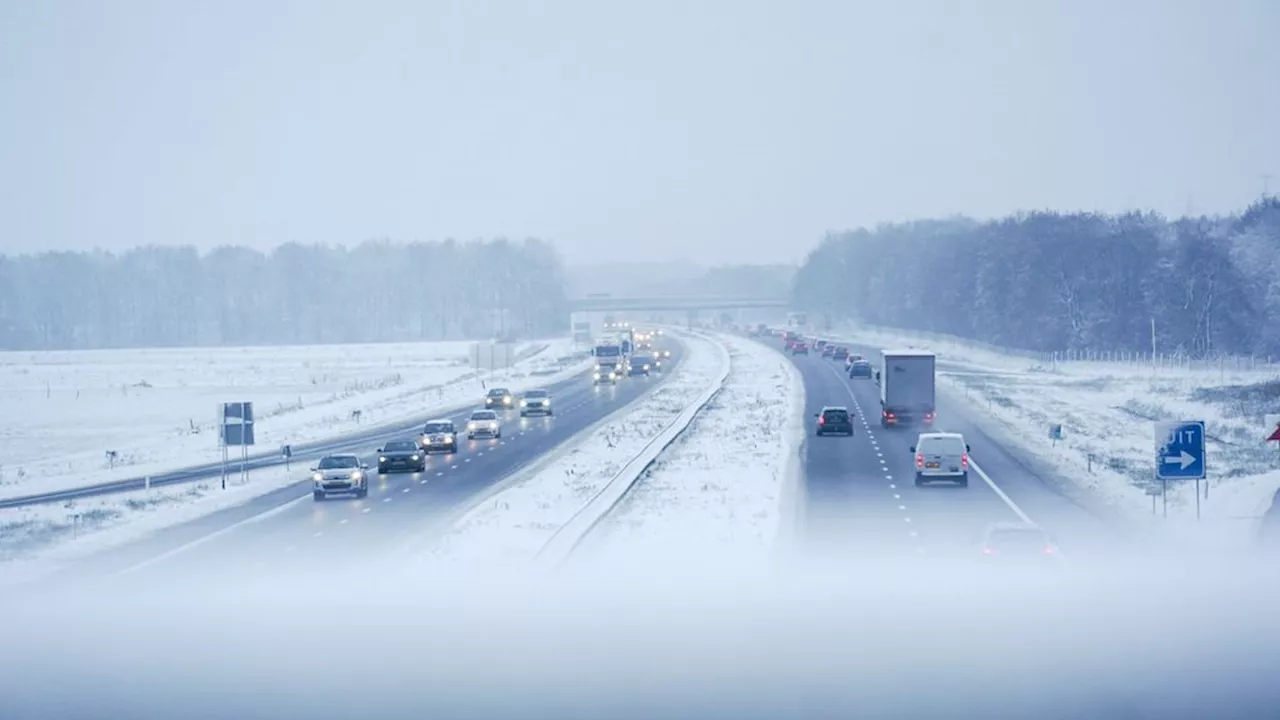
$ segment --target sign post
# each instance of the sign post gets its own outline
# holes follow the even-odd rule
[[[241,482],[247,481],[247,473],[248,447],[255,444],[253,402],[222,403],[220,410],[220,431],[219,436],[222,453],[221,487],[225,490],[229,447],[237,447],[241,448],[240,469]]]
[[[1200,481],[1206,478],[1205,433],[1205,421],[1191,421],[1165,421],[1155,423],[1154,441],[1157,478],[1161,480],[1166,504],[1165,515],[1167,519],[1167,480],[1196,480],[1196,516],[1200,520]]]

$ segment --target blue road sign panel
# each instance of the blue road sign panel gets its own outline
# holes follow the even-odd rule
[[[1203,421],[1175,421],[1173,422],[1156,422],[1155,429],[1156,470],[1158,478],[1168,480],[1193,480],[1206,478],[1205,458],[1205,425]]]

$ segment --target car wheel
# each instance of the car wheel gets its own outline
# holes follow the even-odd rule
[[[550,417],[554,415],[554,412],[551,411],[547,411],[546,414],[549,418]]]
[[[967,473],[961,477],[958,483],[960,487],[968,488],[968,477]]]
[[[322,501],[325,499],[325,495],[323,491],[313,491],[313,501]]]
[[[455,454],[458,452],[458,448],[456,444],[455,442],[448,450],[448,454]]]
[[[923,487],[925,483],[924,477],[917,473],[915,479],[915,483],[914,483],[916,487]]]
[[[366,498],[368,494],[368,488],[364,487],[356,492],[356,498],[361,499]]]
[[[378,469],[378,473],[379,475],[383,475],[387,474],[387,468],[379,464]]]
[[[426,466],[425,462],[419,465],[418,468],[417,472],[421,473],[426,471]]]
[[[501,431],[498,431],[494,436],[495,439],[500,439],[502,436]]]
[[[474,440],[474,435],[470,434],[467,435],[468,440]]]

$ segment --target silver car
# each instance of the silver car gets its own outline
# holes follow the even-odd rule
[[[910,448],[915,457],[915,484],[918,488],[929,482],[938,481],[952,482],[964,487],[968,487],[969,453],[970,449],[962,434],[956,433],[931,432],[919,434],[915,445]]]
[[[529,390],[523,396],[520,402],[520,413],[521,417],[525,417],[535,414],[543,414],[549,416],[554,415],[549,393],[545,390]]]
[[[323,457],[312,470],[313,492],[313,500],[320,501],[332,494],[351,494],[363,499],[368,493],[368,466],[360,461],[359,457],[353,454],[337,454]]]
[[[423,432],[419,440],[419,445],[426,454],[436,450],[454,455],[458,449],[456,431],[453,421],[445,418],[429,420],[425,425]]]
[[[476,410],[471,415],[467,424],[467,438],[473,440],[478,437],[501,438],[501,423],[497,413],[492,410]]]

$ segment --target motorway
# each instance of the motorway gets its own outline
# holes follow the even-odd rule
[[[336,570],[388,555],[409,541],[445,532],[456,517],[521,470],[580,432],[633,401],[664,379],[663,375],[627,378],[615,386],[593,386],[589,372],[549,387],[555,416],[520,418],[517,410],[508,411],[501,438],[467,441],[464,434],[457,454],[429,454],[425,473],[373,474],[367,499],[339,496],[314,502],[306,463],[296,470],[299,482],[242,505],[158,532],[144,540],[96,555],[64,570],[53,581],[78,582],[116,578],[131,582],[150,577],[168,582],[231,577],[237,581],[276,576],[291,569],[324,567]],[[417,438],[413,435],[393,434],[373,441],[361,451],[362,460],[376,469],[376,450],[385,440]],[[673,352],[668,368],[678,367],[683,347],[670,339],[665,347]],[[463,427],[472,409],[445,415]]]
[[[880,427],[879,389],[874,379],[850,379],[842,370],[845,364],[815,355],[793,357],[804,378],[808,432],[804,454],[805,479],[800,513],[803,545],[824,557],[859,558],[909,555],[979,557],[983,531],[990,522],[1034,521],[1046,529],[1061,547],[1065,556],[1105,553],[1116,543],[1115,534],[1104,523],[1032,471],[1012,453],[970,422],[940,394],[935,430],[963,433],[972,450],[973,465],[967,489],[939,483],[917,488],[914,484],[914,457],[910,451],[918,430]],[[814,436],[815,414],[827,406],[846,406],[855,417],[854,437]],[[874,360],[879,349],[853,346],[852,350]]]

